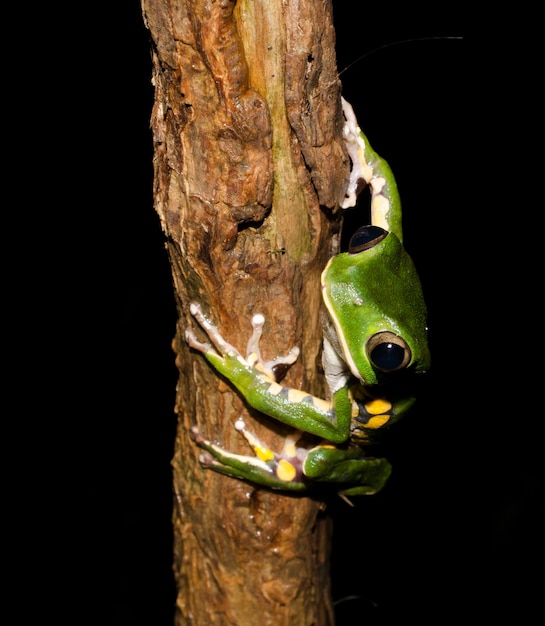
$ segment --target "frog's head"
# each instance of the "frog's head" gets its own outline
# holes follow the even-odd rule
[[[354,376],[364,383],[370,385],[383,382],[391,372],[411,371],[422,373],[429,369],[430,357],[427,341],[426,310],[420,282],[412,261],[395,234],[375,225],[360,228],[351,238],[348,251],[332,258],[322,273],[322,295],[336,333],[336,348]]]

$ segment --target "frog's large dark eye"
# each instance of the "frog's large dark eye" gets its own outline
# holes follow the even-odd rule
[[[382,371],[387,372],[391,372],[396,371],[405,367],[410,363],[411,357],[411,351],[408,345],[400,336],[388,331],[382,331],[374,335],[368,339],[366,348],[368,356],[373,366]]]
[[[359,228],[352,236],[349,243],[348,252],[351,254],[356,254],[373,247],[387,236],[389,232],[378,226],[372,225],[367,225]]]

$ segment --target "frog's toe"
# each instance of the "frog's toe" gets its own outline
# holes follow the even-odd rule
[[[200,342],[192,328],[186,328],[185,333],[185,339],[188,345],[192,348],[204,354],[214,351],[211,344],[207,342]]]
[[[198,445],[205,445],[210,443],[209,441],[204,438],[199,429],[196,425],[195,425],[190,428],[190,435],[192,440]]]
[[[208,469],[218,466],[219,464],[210,453],[206,452],[199,455],[199,461],[202,467]]]

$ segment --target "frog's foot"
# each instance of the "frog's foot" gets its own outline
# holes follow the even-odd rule
[[[260,441],[255,434],[248,430],[243,420],[239,418],[235,423],[235,427],[245,438],[252,448],[256,456],[247,456],[230,453],[218,445],[203,437],[196,426],[192,427],[190,433],[193,439],[206,453],[200,455],[199,460],[202,466],[227,475],[245,480],[274,489],[289,490],[305,490],[308,486],[305,481],[302,466],[308,453],[306,449],[296,447],[296,437],[287,437],[281,453],[274,452]]]
[[[272,380],[278,382],[283,378],[286,372],[299,356],[299,348],[293,347],[286,356],[278,356],[268,361],[263,360],[260,352],[259,345],[263,330],[265,319],[262,314],[255,314],[252,318],[251,323],[253,331],[248,343],[246,358],[242,356],[238,350],[224,339],[216,327],[204,315],[200,304],[193,302],[190,306],[190,312],[209,337],[212,343],[203,343],[198,341],[194,331],[190,328],[186,329],[186,340],[191,347],[198,350],[206,355],[215,354],[219,356],[236,357],[242,363],[255,368]]]
[[[343,127],[343,137],[348,154],[352,163],[348,186],[345,195],[340,204],[341,208],[345,209],[356,206],[357,198],[362,189],[365,187],[371,176],[364,157],[365,145],[362,138],[360,129],[355,114],[351,105],[343,98],[341,98],[343,111],[345,118],[345,123]]]

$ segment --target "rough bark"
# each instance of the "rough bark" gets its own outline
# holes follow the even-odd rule
[[[179,370],[176,409],[179,419],[174,459],[174,569],[178,591],[176,624],[255,626],[258,615],[260,625],[333,625],[330,596],[329,551],[330,524],[320,501],[270,492],[201,468],[198,461],[199,450],[187,435],[195,422],[206,436],[220,441],[228,450],[248,454],[248,446],[232,426],[237,416],[248,414],[244,402],[207,364],[202,355],[191,352],[183,339],[186,326],[190,325],[189,302],[199,300],[227,339],[244,352],[250,329],[250,315],[260,311],[267,317],[262,346],[265,359],[287,351],[296,344],[302,353],[286,378],[288,384],[319,394],[324,392],[319,373],[320,329],[320,272],[338,244],[339,218],[334,211],[348,179],[349,163],[341,138],[342,123],[330,1],[319,0],[142,0],[144,20],[151,33],[155,98],[152,119],[154,146],[154,200],[166,238],[180,318],[173,344]],[[287,430],[272,420],[253,411],[247,420],[258,435],[278,449]]]

